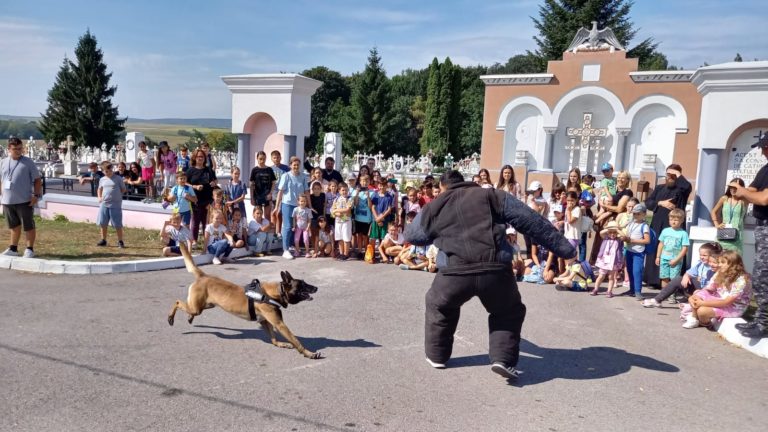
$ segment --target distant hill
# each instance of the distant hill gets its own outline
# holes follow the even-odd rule
[[[188,119],[178,118],[146,119],[133,118],[129,118],[127,122],[129,125],[133,123],[167,125],[177,125],[204,128],[227,129],[231,127],[231,119],[201,118]],[[27,122],[32,121],[39,121],[41,117],[25,116],[17,116],[0,114],[0,120],[10,120]]]

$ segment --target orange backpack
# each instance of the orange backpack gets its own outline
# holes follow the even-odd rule
[[[366,263],[373,264],[375,255],[374,251],[374,247],[372,244],[368,244],[370,245],[367,245],[364,259]]]

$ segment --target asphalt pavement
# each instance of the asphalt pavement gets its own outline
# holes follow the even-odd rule
[[[768,413],[768,361],[733,346],[706,329],[683,330],[675,306],[644,310],[636,300],[555,291],[552,286],[520,284],[527,310],[519,368],[525,371],[517,382],[510,383],[490,371],[487,353],[487,315],[476,298],[464,307],[448,369],[436,371],[426,364],[423,352],[424,295],[434,275],[383,265],[313,259],[286,261],[276,257],[202,268],[242,285],[253,279],[278,280],[281,269],[320,287],[315,299],[284,310],[285,322],[309,349],[323,351],[325,359],[309,361],[292,350],[273,347],[258,324],[241,320],[217,308],[207,310],[189,326],[182,311],[171,328],[165,319],[175,299],[184,299],[192,276],[183,269],[131,274],[92,276],[42,275],[0,270],[0,431],[337,431],[510,431],[719,430],[764,431]]]

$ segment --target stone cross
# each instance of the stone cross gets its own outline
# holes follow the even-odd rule
[[[72,155],[73,157],[72,150],[72,146],[75,144],[73,140],[72,142],[72,137],[71,135],[67,135],[67,139],[65,142],[67,147],[67,151],[65,156],[65,160],[69,161],[73,160]]]
[[[593,166],[593,171],[591,171],[595,173],[599,172],[598,170],[598,166],[600,158],[599,155],[604,149],[605,151],[605,146],[601,144],[600,138],[596,138],[594,144],[590,148],[591,151],[594,151]]]
[[[590,150],[594,149],[591,145],[592,138],[597,137],[605,137],[607,134],[607,129],[603,128],[592,128],[592,113],[585,112],[584,115],[583,125],[579,128],[569,127],[565,130],[568,137],[580,139],[579,158],[579,167],[582,172],[587,172],[588,159]],[[594,161],[598,160],[597,154]],[[572,168],[572,164],[569,168]]]
[[[576,139],[571,137],[569,145],[567,145],[564,149],[569,151],[569,165],[568,163],[569,170],[573,168],[573,161],[574,151],[579,149],[581,147],[580,146],[576,144]]]

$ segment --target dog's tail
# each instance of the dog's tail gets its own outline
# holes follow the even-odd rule
[[[189,272],[195,275],[196,278],[202,277],[205,273],[197,267],[187,247],[186,242],[180,242],[179,247],[184,259],[185,265],[188,271]]]

